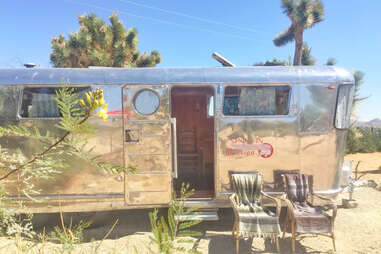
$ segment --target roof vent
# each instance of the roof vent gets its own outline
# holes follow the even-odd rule
[[[228,67],[235,67],[235,65],[225,58],[216,52],[215,51],[212,55],[212,57],[220,63],[223,65],[221,66]]]
[[[23,65],[27,68],[33,68],[37,65],[34,63],[26,63]]]

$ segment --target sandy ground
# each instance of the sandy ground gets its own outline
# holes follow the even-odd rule
[[[121,211],[75,214],[76,219],[85,219],[94,221],[92,227],[86,230],[83,244],[75,246],[73,253],[156,253],[155,246],[149,246],[150,227],[147,210],[133,210],[129,211]],[[355,190],[354,197],[358,203],[358,207],[351,209],[346,209],[341,206],[341,199],[349,197],[347,193],[340,195],[337,199],[339,209],[335,224],[337,253],[381,253],[381,191],[368,187],[362,187]],[[220,209],[220,221],[214,222],[203,222],[196,229],[204,233],[203,237],[194,240],[194,244],[186,244],[187,249],[195,245],[201,253],[234,253],[234,244],[231,232],[233,221],[233,215],[231,209]],[[296,245],[297,253],[334,253],[331,239],[321,236],[308,236],[297,237]],[[376,171],[381,164],[381,153],[374,153],[370,154],[360,154],[350,155],[345,158],[354,160],[355,164],[360,160],[359,171],[371,170]],[[275,253],[274,244],[255,238],[253,242],[241,241],[241,253]],[[60,245],[47,242],[43,245],[39,244],[29,249],[29,253],[66,253]],[[35,223],[41,225],[43,220],[49,232],[55,223],[59,221],[57,214],[35,216]],[[2,238],[0,242],[0,253],[17,253],[14,239]],[[291,253],[291,241],[290,234],[286,234],[285,238],[280,240],[281,253]],[[366,174],[362,179],[372,179],[381,187],[381,174]],[[119,223],[106,240],[100,242],[117,218]],[[64,214],[67,218],[73,214]],[[96,252],[94,250],[100,245]]]

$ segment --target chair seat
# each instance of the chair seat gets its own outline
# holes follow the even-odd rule
[[[246,205],[240,205],[237,210],[238,210],[239,236],[244,237],[268,237],[272,238],[277,236],[280,232],[280,228],[279,221],[278,217],[273,214],[269,211],[264,210],[262,207],[258,207],[254,210],[250,207]]]
[[[331,217],[323,212],[320,208],[316,207],[312,207],[307,204],[302,205],[300,204],[294,204],[294,209],[293,213],[294,213],[296,232],[301,233],[332,233],[332,221]]]
[[[232,204],[235,217],[233,229],[233,234],[236,239],[236,253],[239,254],[239,238],[252,238],[257,237],[270,239],[275,241],[278,253],[280,251],[278,237],[280,233],[279,217],[280,211],[280,202],[276,199],[262,192],[263,176],[255,170],[251,172],[239,173],[231,173],[230,177],[234,192],[230,197]],[[276,206],[276,214],[272,213],[263,206],[262,201],[263,196],[273,201]]]

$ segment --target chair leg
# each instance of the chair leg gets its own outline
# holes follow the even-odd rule
[[[292,252],[295,253],[295,237],[296,239],[295,227],[294,223],[291,224],[292,236]]]
[[[335,238],[334,233],[332,233],[332,238],[334,251],[336,252]]]
[[[237,235],[236,238],[236,254],[240,253],[239,252],[239,243],[240,239]]]
[[[279,237],[276,237],[276,244],[277,252],[279,253],[280,252],[279,241]]]
[[[287,231],[288,227],[288,218],[286,218],[283,226],[283,232],[282,239],[284,239],[286,231]]]

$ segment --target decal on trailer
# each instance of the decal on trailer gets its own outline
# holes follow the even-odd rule
[[[228,147],[226,148],[225,153],[226,156],[237,156],[238,158],[252,156],[260,157],[264,158],[268,158],[272,156],[274,152],[274,150],[273,146],[269,143],[264,143],[261,137],[256,137],[254,141],[256,143],[252,144],[249,144],[247,139],[246,138],[242,138],[232,139],[232,144]]]

